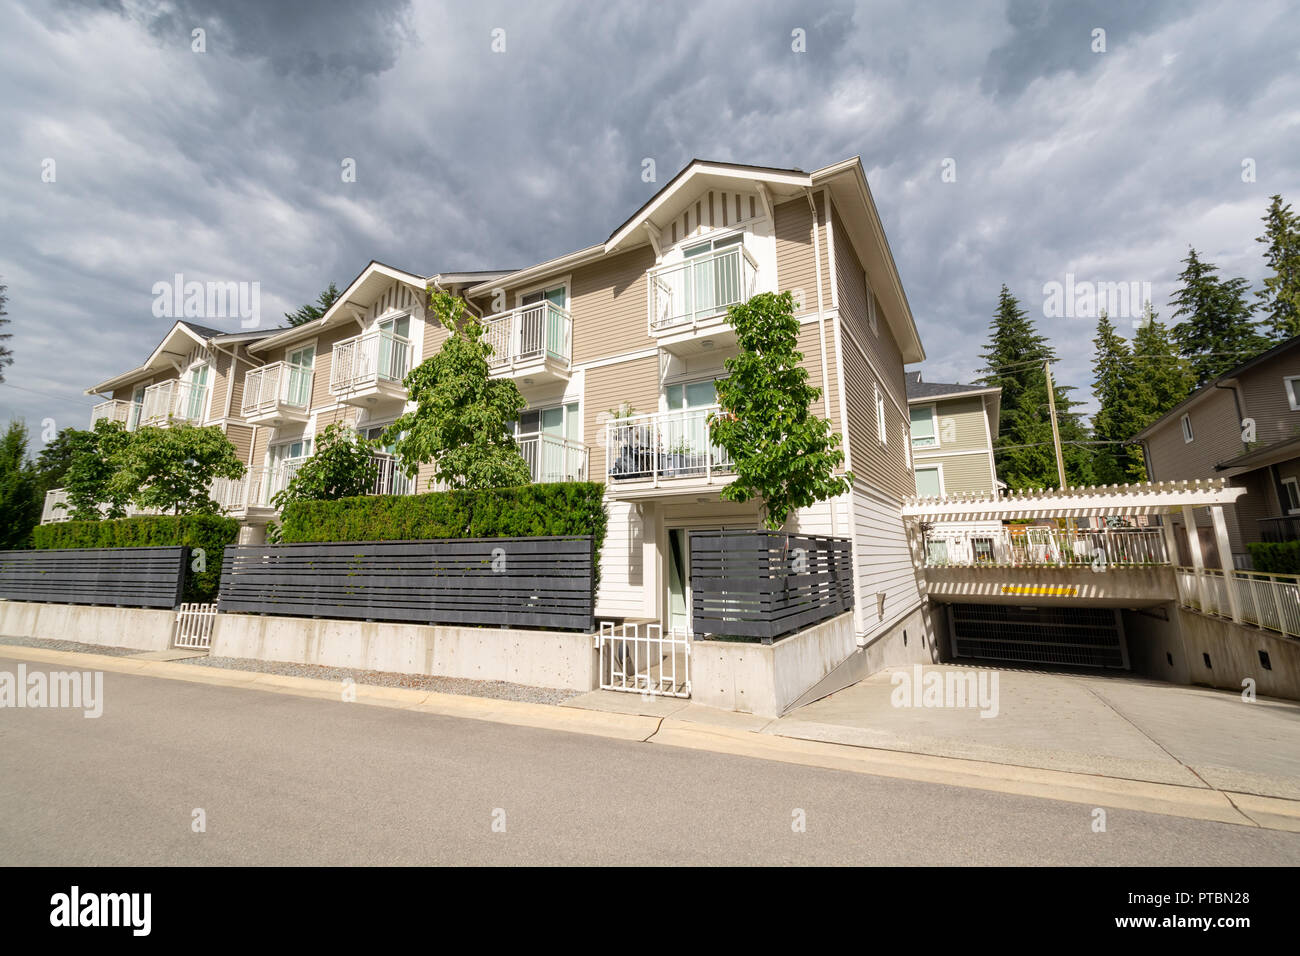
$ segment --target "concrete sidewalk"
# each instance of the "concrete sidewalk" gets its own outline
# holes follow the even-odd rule
[[[998,674],[997,716],[983,718],[978,708],[894,707],[895,671],[913,681],[913,668],[891,668],[776,720],[719,712],[683,701],[599,691],[573,698],[566,706],[668,717],[677,720],[719,724],[773,735],[866,748],[945,757],[1300,800],[1300,704],[1269,698],[1247,703],[1237,693],[1152,681],[1121,674],[1093,674],[931,664],[922,668],[922,679],[931,674]]]

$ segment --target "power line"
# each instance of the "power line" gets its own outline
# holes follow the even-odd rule
[[[88,404],[82,403],[64,396],[54,395],[21,386],[6,381],[0,383],[2,385],[40,396],[44,398],[58,401],[62,401],[77,405],[83,409],[91,407]]]

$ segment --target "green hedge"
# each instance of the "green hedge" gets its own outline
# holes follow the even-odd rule
[[[1247,544],[1256,571],[1280,574],[1300,574],[1300,541],[1291,541],[1287,542],[1259,542]]]
[[[407,495],[369,496],[323,501],[296,501],[286,504],[282,514],[281,540],[286,543],[346,541],[411,540],[438,538],[524,537],[566,535],[592,535],[597,555],[604,541],[608,519],[603,502],[604,486],[598,483],[574,482],[534,484],[481,491],[454,491]]]
[[[72,521],[40,525],[33,531],[33,547],[37,549],[110,548],[184,545],[205,550],[205,569],[201,572],[193,572],[193,561],[185,583],[185,601],[213,601],[218,593],[224,548],[238,540],[239,522],[235,519],[209,515],[183,516],[147,516],[97,521]]]

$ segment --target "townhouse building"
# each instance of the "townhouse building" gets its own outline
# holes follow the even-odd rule
[[[1001,388],[923,381],[921,370],[906,372],[906,386],[910,417],[912,463],[918,496],[971,495],[998,497],[1002,483],[997,479],[992,440],[999,429]]]
[[[1142,445],[1150,480],[1226,478],[1230,486],[1246,489],[1224,516],[1232,554],[1231,566],[1250,568],[1249,543],[1300,539],[1300,336],[1284,342],[1231,369],[1201,387],[1132,439]],[[1202,550],[1217,562],[1217,540],[1208,523],[1198,527]]]
[[[610,521],[601,559],[599,617],[686,626],[690,609],[688,533],[693,529],[759,528],[759,504],[723,502],[719,492],[734,479],[726,452],[709,442],[707,417],[717,409],[715,383],[738,348],[725,309],[760,292],[794,292],[804,366],[821,396],[813,410],[839,433],[853,490],[792,515],[788,530],[853,539],[857,633],[863,643],[915,624],[924,599],[901,516],[902,501],[916,492],[911,463],[912,422],[903,366],[925,358],[913,317],[860,162],[855,158],[811,172],[694,160],[602,242],[519,270],[421,275],[372,261],[321,318],[297,327],[229,337],[177,323],[167,362],[101,383],[92,390],[133,406],[139,383],[156,388],[173,367],[177,399],[210,382],[204,424],[221,424],[249,467],[249,476],[217,497],[244,525],[244,541],[257,542],[274,513],[270,500],[311,452],[315,436],[335,422],[373,438],[410,405],[401,382],[411,367],[438,351],[448,333],[426,310],[430,289],[459,294],[486,323],[493,375],[513,378],[527,402],[515,431],[534,481],[587,480],[604,482]],[[383,454],[375,493],[427,492],[432,466],[407,480]],[[184,335],[209,353],[208,373],[177,351]]]

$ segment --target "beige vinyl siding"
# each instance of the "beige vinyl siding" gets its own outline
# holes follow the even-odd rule
[[[653,250],[647,245],[574,270],[570,290],[570,311],[573,318],[572,361],[579,364],[619,354],[653,347],[655,342],[648,334],[647,271],[655,265]],[[512,305],[515,297],[512,291],[510,299]]]
[[[642,358],[588,369],[584,372],[585,385],[583,434],[590,450],[590,473],[593,481],[605,482],[605,426],[611,410],[619,409],[624,402],[632,406],[637,414],[657,413],[659,406],[658,361],[654,355]]]
[[[941,455],[915,458],[915,469],[920,469],[942,465],[943,489],[946,495],[963,494],[987,494],[992,493],[994,486],[990,471],[989,457],[984,453]]]
[[[1300,347],[1295,347],[1280,355],[1249,370],[1241,376],[1240,389],[1243,415],[1253,418],[1256,423],[1256,439],[1262,444],[1270,444],[1300,434],[1300,410],[1291,410],[1284,382],[1285,377],[1300,376]]]
[[[914,476],[908,467],[904,439],[909,432],[911,422],[905,422],[899,409],[887,397],[885,401],[887,440],[883,445],[879,439],[874,388],[880,385],[851,336],[842,334],[843,365],[847,427],[852,457],[852,472],[869,486],[899,501],[915,492]]]
[[[1171,480],[1216,477],[1215,465],[1244,451],[1241,441],[1241,430],[1232,391],[1215,388],[1185,411],[1191,417],[1194,439],[1191,443],[1184,443],[1181,421],[1184,412],[1176,412],[1147,439],[1153,475],[1156,480]]]
[[[232,358],[229,354],[211,349],[209,362],[210,368],[210,395],[207,421],[219,421],[226,416],[225,404],[230,382]],[[238,415],[240,409],[232,408],[232,415]]]
[[[647,514],[625,501],[606,500],[608,519],[606,534],[599,557],[600,583],[595,604],[596,616],[611,618],[640,617],[650,612],[654,605],[654,595],[646,593],[646,585],[656,579],[653,573],[647,574],[646,561]]]
[[[834,349],[834,336],[832,324],[827,321],[825,328],[827,379],[822,380],[821,343],[816,324],[808,324],[801,327],[796,348],[804,355],[799,365],[809,371],[808,384],[822,390],[829,401],[829,410],[820,397],[812,406],[812,411],[817,417],[830,419],[834,431],[843,434],[840,412],[838,383],[835,376],[836,360]]]
[[[988,437],[986,431],[986,411],[980,396],[960,399],[942,400],[934,403],[937,421],[936,433],[940,443],[939,448],[946,451],[980,449],[988,450]],[[925,407],[932,403],[916,402],[911,407]],[[928,449],[917,449],[924,454]]]
[[[228,424],[225,428],[225,433],[235,448],[237,456],[242,463],[250,464],[251,460],[253,430],[251,426]]]
[[[781,291],[802,290],[802,300],[796,309],[797,314],[817,311],[817,273],[813,251],[812,224],[812,213],[805,197],[774,206],[774,229],[777,271],[777,288]],[[826,231],[823,223],[817,231],[823,269],[823,308],[830,310],[829,266],[827,256]],[[825,213],[822,198],[819,194],[816,198],[819,218]]]
[[[855,605],[855,625],[859,634],[869,635],[921,604],[922,594],[917,572],[913,564],[906,532],[897,500],[880,494],[859,477],[853,486],[854,558],[858,589]]]
[[[140,386],[158,384],[179,378],[179,373],[173,367],[159,370],[132,383],[118,388],[111,394],[114,400],[131,401],[134,390]]]
[[[245,383],[248,370],[256,364],[241,350],[235,359],[231,360],[227,372],[228,380],[231,392],[231,400],[229,412],[229,418],[242,419],[242,406]],[[225,407],[223,399],[222,410]]]

